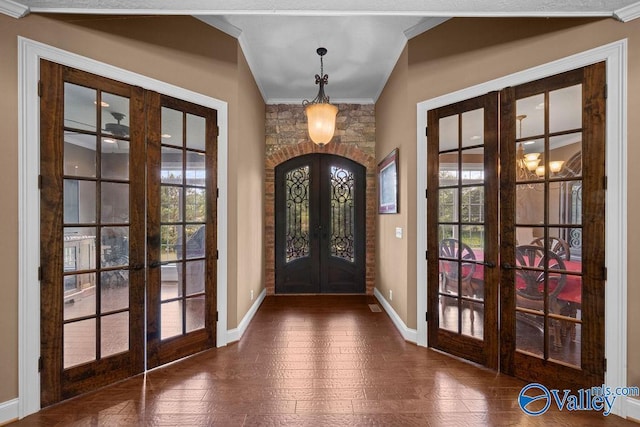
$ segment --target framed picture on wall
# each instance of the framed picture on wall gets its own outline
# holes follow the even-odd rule
[[[398,149],[396,148],[378,164],[378,195],[379,205],[378,212],[381,214],[394,214],[399,212],[398,175]]]

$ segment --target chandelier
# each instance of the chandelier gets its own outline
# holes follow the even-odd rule
[[[522,141],[520,141],[516,153],[516,175],[518,181],[538,180],[545,177],[545,165],[540,165],[542,160],[540,157],[542,153],[536,152],[526,153]],[[549,173],[556,174],[562,170],[564,161],[552,161],[548,163]],[[516,116],[516,118],[519,122],[519,132],[518,139],[522,138],[522,122],[527,116],[524,114]]]
[[[327,52],[327,48],[319,47],[316,52],[320,57],[320,74],[316,74],[315,79],[315,83],[319,85],[319,90],[317,95],[312,101],[304,100],[302,104],[305,108],[305,113],[307,117],[309,135],[312,141],[321,147],[330,142],[333,136],[335,129],[336,116],[338,112],[338,108],[334,105],[330,104],[329,98],[324,91],[324,86],[328,84],[328,75],[323,73],[323,57]]]

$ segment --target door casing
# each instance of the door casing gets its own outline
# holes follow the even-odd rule
[[[427,322],[425,318],[427,297],[425,252],[426,248],[426,204],[425,191],[427,184],[425,130],[427,123],[427,111],[489,92],[543,78],[602,61],[606,61],[606,69],[608,93],[606,104],[606,166],[608,181],[608,190],[606,196],[606,263],[608,270],[608,283],[614,286],[606,286],[605,351],[608,363],[605,379],[606,385],[625,386],[627,379],[626,361],[627,321],[627,245],[626,241],[627,225],[626,197],[627,193],[627,166],[626,162],[627,136],[625,129],[627,118],[627,86],[626,81],[627,39],[618,41],[474,86],[418,103],[417,108],[417,190],[416,194],[417,204],[416,229],[418,234],[416,255],[417,293],[417,345],[427,346]],[[624,416],[624,410],[621,405],[614,408],[614,413]]]
[[[40,375],[38,370],[40,349],[40,311],[31,309],[40,305],[40,291],[37,285],[40,250],[40,199],[38,185],[40,150],[39,116],[40,100],[38,93],[38,82],[40,74],[40,58],[132,85],[142,87],[217,110],[219,131],[218,142],[218,187],[220,191],[218,202],[218,248],[226,248],[228,239],[227,226],[228,186],[227,182],[228,146],[228,106],[226,102],[167,83],[150,78],[51,46],[22,37],[18,37],[19,113],[19,224],[18,230],[19,250],[18,286],[19,290],[19,334],[18,338],[19,360],[19,393],[17,405],[17,416],[24,417],[40,410]],[[217,346],[225,346],[229,340],[227,329],[227,252],[221,249],[218,260],[217,305],[219,316],[217,324]]]

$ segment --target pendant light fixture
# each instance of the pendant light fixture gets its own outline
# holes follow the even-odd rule
[[[330,104],[329,98],[324,91],[324,86],[328,84],[328,75],[323,73],[323,57],[327,52],[326,48],[321,47],[317,49],[317,53],[320,57],[321,70],[320,75],[316,74],[315,79],[319,87],[318,95],[312,101],[304,100],[303,104],[307,118],[309,135],[312,141],[321,147],[331,141],[335,130],[336,116],[338,112],[338,108],[334,105]]]

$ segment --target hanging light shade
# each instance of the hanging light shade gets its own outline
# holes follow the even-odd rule
[[[323,57],[327,52],[326,48],[321,47],[316,50],[320,57],[321,67],[321,72],[315,76],[316,82],[319,86],[319,91],[316,97],[312,101],[304,100],[303,104],[307,118],[309,135],[312,141],[320,146],[323,146],[332,140],[335,129],[335,125],[338,108],[334,105],[330,104],[329,97],[325,95],[324,87],[328,82],[328,75],[323,73]]]

